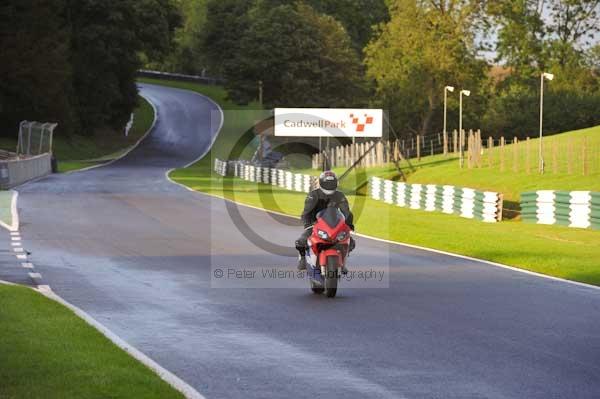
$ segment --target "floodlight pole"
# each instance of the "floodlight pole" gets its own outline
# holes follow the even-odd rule
[[[444,108],[443,131],[444,137],[447,137],[447,93],[448,91],[453,92],[455,87],[451,86],[445,86],[444,91]]]

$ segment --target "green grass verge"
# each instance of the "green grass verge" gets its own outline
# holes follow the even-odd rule
[[[67,137],[60,136],[60,131],[56,134],[53,144],[53,151],[58,161],[59,172],[66,172],[100,164],[118,157],[132,147],[148,130],[152,124],[154,117],[153,107],[139,95],[138,100],[139,104],[134,113],[134,123],[126,138],[123,131],[116,131],[105,129],[99,131],[90,136],[78,135]],[[14,152],[17,145],[16,135],[14,138],[0,138],[0,148]]]
[[[12,208],[11,210],[13,191],[0,191],[0,221],[11,227],[12,224]]]
[[[483,168],[461,169],[457,158],[446,158],[442,155],[423,158],[420,163],[416,163],[417,171],[409,175],[409,182],[428,184],[442,183],[500,192],[504,194],[506,200],[518,202],[522,192],[545,189],[554,190],[583,190],[600,191],[600,126],[559,134],[544,138],[544,158],[546,163],[545,174],[539,174],[537,170],[538,161],[537,154],[539,139],[531,139],[529,146],[523,141],[516,145],[507,145],[505,149],[505,168],[502,172],[499,165],[500,151],[497,147],[491,152],[492,166],[488,167],[487,158],[490,154],[484,151]],[[587,142],[586,157],[586,175],[583,174],[583,163],[582,144],[585,140]],[[529,174],[525,168],[528,150],[530,167]],[[568,173],[567,161],[570,155],[571,161],[571,173]],[[515,150],[517,155],[517,169],[513,169]],[[553,157],[554,148],[556,148],[556,170]]]
[[[0,284],[0,317],[2,328],[0,336],[0,398],[7,399],[28,398],[32,399],[99,398],[125,399],[134,398],[184,398],[180,394],[150,370],[117,347],[100,333],[62,305],[28,288]]]
[[[490,224],[441,213],[420,211],[391,206],[365,197],[348,192],[349,199],[357,216],[356,226],[358,232],[385,239],[423,246],[497,262],[549,275],[592,284],[600,285],[600,246],[598,242],[600,235],[597,231],[531,224],[514,221]],[[251,183],[229,177],[223,178],[212,173],[212,160],[207,156],[189,168],[176,170],[170,175],[174,180],[195,190],[247,204],[296,216],[301,212],[305,195],[262,184]],[[410,182],[453,184],[491,190],[501,187],[492,182],[496,175],[489,173],[478,178],[470,177],[466,173],[486,173],[486,170],[459,170],[455,162],[442,156],[423,158],[415,173],[410,176]],[[526,174],[521,178],[508,171],[502,173],[504,184],[512,189],[510,198],[518,198],[518,193],[528,190],[532,187],[565,189],[580,188],[584,181],[586,189],[598,187],[590,176],[581,176],[581,181],[549,175],[537,176]],[[365,181],[369,175],[391,177],[396,174],[392,165],[353,172],[343,184],[348,191]],[[232,144],[233,130],[224,129],[215,144],[215,148],[223,148]],[[201,85],[187,84],[186,88],[209,95]],[[446,172],[434,173],[436,167],[447,168]],[[159,81],[154,83],[171,85],[170,82]],[[219,102],[223,97],[212,98]]]

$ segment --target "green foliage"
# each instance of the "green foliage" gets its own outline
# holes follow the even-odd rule
[[[451,85],[461,89],[471,89],[473,94],[469,102],[472,111],[484,105],[486,63],[476,57],[473,28],[480,12],[477,2],[456,1],[450,9],[443,6],[435,7],[413,0],[399,0],[394,3],[390,22],[381,26],[378,37],[367,46],[366,55],[367,75],[375,81],[377,101],[390,111],[392,123],[397,129],[422,134],[439,129],[440,114],[443,104],[443,93],[445,85]]]
[[[307,2],[318,11],[331,16],[341,22],[348,33],[351,39],[353,46],[357,51],[360,54],[373,35],[375,26],[389,19],[389,12],[384,0],[311,0]]]
[[[555,79],[546,85],[544,102],[545,116],[544,125],[546,134],[600,124],[600,117],[595,110],[600,109],[600,80],[595,61],[593,48],[587,51],[583,49],[591,44],[590,40],[600,29],[596,21],[600,4],[599,0],[550,0],[543,9],[538,1],[527,0],[489,2],[488,11],[499,27],[497,49],[498,61],[505,63],[510,73],[507,78],[497,84],[483,120],[483,127],[486,132],[496,135],[530,135],[538,130],[539,118],[539,99],[540,75],[542,71],[554,73]]]
[[[147,57],[143,59],[145,68],[155,70],[160,70],[170,72],[176,72],[188,74],[202,74],[207,66],[206,57],[202,50],[202,44],[204,40],[204,36],[207,13],[207,6],[208,0],[176,0],[179,13],[182,18],[181,26],[175,30],[173,40],[167,53],[161,57],[157,58]]]
[[[209,63],[211,71],[213,75],[222,76],[224,72],[224,64],[237,56],[239,49],[240,41],[244,36],[249,24],[248,11],[252,5],[252,1],[226,0],[208,0],[205,30],[201,45]]]
[[[3,135],[16,134],[18,122],[25,119],[58,121],[67,126],[72,126],[74,116],[70,108],[72,100],[69,86],[72,74],[71,66],[68,60],[70,41],[69,31],[61,21],[65,5],[65,1],[29,0],[2,1],[0,8],[0,47],[2,54],[0,65],[0,130]]]
[[[535,135],[539,129],[539,92],[534,92],[528,88],[513,85],[491,98],[488,108],[483,121],[484,131],[489,134],[497,137],[501,135],[508,137],[518,136],[523,137]],[[600,92],[590,94],[569,89],[549,89],[545,92],[544,101],[544,134],[552,134],[571,129],[578,129],[600,124],[600,116],[597,112],[600,108]]]
[[[101,0],[81,0],[73,3],[69,8],[69,23],[72,34],[72,55],[71,60],[74,71],[73,85],[77,102],[77,113],[83,126],[106,126],[119,127],[125,123],[136,104],[137,89],[135,83],[136,71],[141,66],[137,53],[142,51],[155,57],[164,52],[170,42],[171,34],[178,20],[172,3],[168,0],[120,1],[110,5]]]
[[[251,24],[240,40],[239,49],[225,64],[226,87],[231,98],[238,103],[246,103],[258,97],[258,80],[262,81],[264,89],[263,101],[267,107],[278,106],[299,106],[316,107],[355,106],[364,103],[364,92],[363,71],[358,57],[351,44],[349,37],[341,24],[332,17],[320,14],[308,5],[301,3],[271,7],[260,1],[257,6],[250,12]]]
[[[0,122],[4,134],[11,135],[16,132],[17,122],[24,119],[33,120],[54,121],[59,123],[58,134],[75,132],[90,135],[103,127],[122,128],[136,104],[135,74],[140,65],[139,53],[159,59],[170,45],[173,31],[179,22],[177,10],[172,0],[125,0],[114,2],[99,0],[6,0],[0,7],[0,44],[4,52],[0,70],[3,76],[0,85]]]

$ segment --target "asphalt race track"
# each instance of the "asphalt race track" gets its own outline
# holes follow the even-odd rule
[[[71,174],[54,175],[18,188],[22,239],[38,272],[57,294],[89,313],[107,327],[210,398],[578,398],[600,398],[600,291],[443,255],[359,238],[354,263],[389,268],[389,288],[340,288],[339,297],[332,300],[311,294],[302,281],[283,284],[302,288],[211,288],[211,276],[215,267],[277,265],[294,270],[293,250],[274,255],[252,243],[233,221],[223,200],[191,192],[166,180],[165,171],[187,164],[206,152],[219,127],[209,121],[218,109],[211,101],[190,92],[142,84],[141,92],[157,106],[159,121],[147,139],[128,156],[107,166]],[[238,207],[241,217],[260,235],[281,246],[290,246],[300,231],[296,222],[281,223],[276,217],[255,209]]]

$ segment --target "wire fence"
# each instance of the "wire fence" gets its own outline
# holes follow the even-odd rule
[[[405,160],[415,163],[456,159],[456,167],[463,167],[468,169],[481,168],[495,169],[501,172],[524,173],[539,173],[543,167],[543,173],[577,175],[587,175],[600,173],[600,138],[590,134],[578,134],[558,135],[546,137],[540,142],[539,138],[526,138],[520,140],[516,137],[485,138],[480,131],[470,130],[459,135],[457,131],[446,134],[441,133],[402,139],[364,142],[333,147],[325,151],[332,167],[348,167],[366,153],[359,165],[366,167],[383,166],[391,162]],[[323,162],[324,154],[314,154],[312,160],[313,169],[320,168]]]

